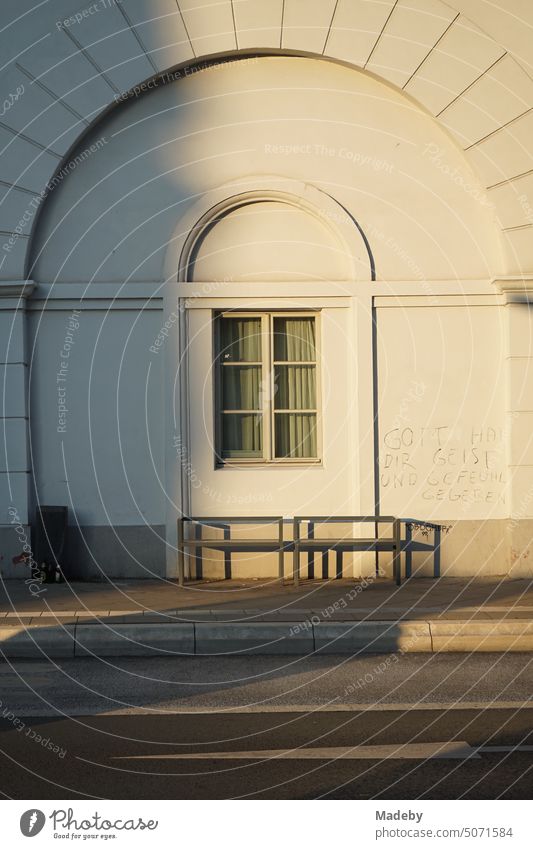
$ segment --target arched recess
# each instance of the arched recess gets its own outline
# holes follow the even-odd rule
[[[358,222],[334,197],[316,186],[277,175],[253,175],[217,187],[202,197],[181,217],[169,242],[165,261],[164,316],[177,315],[177,332],[168,336],[164,348],[167,391],[165,395],[167,516],[166,525],[168,575],[175,572],[176,517],[181,511],[192,512],[194,495],[213,491],[208,470],[200,469],[201,461],[214,449],[210,438],[206,438],[202,460],[194,457],[191,447],[194,434],[209,428],[209,422],[191,412],[191,383],[197,381],[189,376],[196,342],[189,316],[205,307],[212,312],[227,303],[228,308],[267,309],[272,304],[292,310],[312,309],[317,302],[322,307],[333,300],[343,302],[347,328],[351,326],[348,296],[356,294],[361,285],[365,293],[376,277],[371,246]],[[292,276],[275,264],[276,242],[265,242],[270,255],[272,274],[254,276],[242,271],[242,267],[210,265],[212,276],[194,276],[194,264],[217,225],[239,210],[253,209],[257,205],[263,209],[272,204],[278,214],[284,209],[296,213],[296,226],[306,228],[310,238],[302,242],[283,232],[284,240],[300,254],[301,268]],[[311,247],[335,262],[317,276],[313,263],[316,259],[316,252],[310,262],[306,255]],[[182,466],[175,463],[175,444],[180,446]],[[210,347],[209,333],[205,335],[203,351]],[[195,487],[195,475],[202,478],[202,487]],[[206,384],[212,376],[203,370]],[[231,257],[239,259],[237,249]]]
[[[260,229],[267,222],[269,206],[281,213],[285,210],[296,213],[292,219],[282,223],[295,226],[297,232],[292,240],[276,226],[275,218],[267,223],[273,225],[272,240],[264,235],[259,245],[275,250],[277,239],[284,239],[294,261],[293,249],[300,250],[305,246],[298,240],[308,238],[307,246],[316,249],[315,259],[320,258],[325,262],[317,279],[352,282],[373,280],[375,276],[375,263],[370,244],[359,224],[347,210],[331,195],[315,186],[275,175],[250,175],[243,181],[233,182],[220,186],[201,199],[181,218],[170,242],[165,263],[165,280],[170,281],[177,272],[178,282],[208,282],[213,279],[213,264],[209,265],[211,276],[205,271],[194,273],[202,251],[217,225],[228,220],[232,213],[261,210],[266,216],[260,223]],[[246,277],[246,271],[237,272],[220,267],[215,275],[218,280],[225,277],[229,280],[270,281],[288,279],[281,268],[273,269],[271,259],[260,256],[272,265],[265,275]],[[316,270],[312,272],[310,264],[307,278],[305,270],[293,268],[289,279],[315,279]],[[249,220],[244,220],[242,232],[244,247],[250,244]],[[306,264],[310,258],[302,256]]]

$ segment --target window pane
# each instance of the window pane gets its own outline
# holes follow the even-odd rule
[[[275,384],[274,389],[275,409],[303,410],[316,408],[316,381],[315,366],[275,366]]]
[[[279,458],[317,458],[317,423],[315,414],[288,414],[283,413],[275,415],[275,455]]]
[[[293,318],[279,317],[274,319],[274,360],[279,361],[316,361],[315,321],[314,317],[304,318]]]
[[[261,378],[261,366],[226,366],[222,368],[223,378],[223,388],[222,407],[226,410],[261,410],[260,396]]]
[[[226,458],[262,458],[262,416],[258,414],[222,414],[222,456]]]
[[[261,318],[229,318],[225,317],[221,320],[221,345],[220,356],[222,362],[237,362],[241,361],[256,362],[261,362]]]

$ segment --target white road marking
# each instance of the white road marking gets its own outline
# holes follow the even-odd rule
[[[178,706],[163,710],[159,707],[153,710],[147,707],[121,708],[114,710],[99,712],[99,715],[120,715],[141,714],[155,716],[166,716],[175,714],[194,715],[228,714],[235,713],[244,714],[350,712],[377,712],[390,711],[405,712],[415,710],[440,711],[461,710],[510,710],[533,709],[533,700],[527,701],[477,702],[429,703],[418,702],[412,703],[358,703],[354,704],[344,703],[330,703],[323,705],[318,704],[252,705],[242,704],[238,705],[199,707]]]
[[[64,702],[58,703],[57,710],[51,710],[40,703],[32,705],[27,703],[17,709],[17,714],[21,717],[57,717],[62,711],[70,716],[136,716],[167,717],[175,715],[197,716],[228,715],[238,715],[244,718],[248,714],[312,714],[343,712],[361,713],[366,712],[381,712],[440,711],[474,710],[478,711],[511,710],[533,710],[533,701],[499,702],[408,703],[353,704],[299,705],[256,705],[249,706],[245,704],[229,706],[195,707],[170,707],[166,711],[159,705],[153,709],[146,707],[135,707],[104,710],[97,704],[88,704],[82,707],[70,704],[67,697]],[[3,681],[2,686],[10,685]],[[26,692],[26,699],[30,695]]]
[[[229,751],[142,755],[115,757],[111,760],[269,760],[273,759],[288,760],[335,760],[339,759],[352,760],[368,759],[373,760],[396,759],[424,760],[429,759],[453,759],[480,758],[475,749],[464,741],[454,741],[452,742],[420,743],[411,743],[346,747],[324,747],[320,748],[304,747],[288,750]]]

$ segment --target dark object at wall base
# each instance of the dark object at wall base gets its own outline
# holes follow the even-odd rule
[[[47,583],[58,582],[66,577],[65,566],[62,562],[66,544],[68,521],[68,508],[64,506],[46,506],[38,505],[36,512],[36,518],[33,530],[33,548],[34,560],[39,566],[42,581]]]

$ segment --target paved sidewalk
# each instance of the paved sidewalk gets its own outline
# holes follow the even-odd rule
[[[533,581],[497,579],[475,580],[412,578],[399,588],[387,579],[307,581],[298,588],[272,581],[195,581],[181,588],[173,581],[121,581],[114,583],[85,583],[38,585],[17,580],[0,583],[0,651],[9,656],[34,656],[37,652],[60,656],[141,654],[296,653],[369,651],[533,651]]]
[[[533,580],[488,579],[471,581],[448,578],[412,578],[398,587],[389,579],[305,581],[297,589],[291,584],[282,585],[273,581],[212,581],[192,582],[181,588],[173,580],[119,581],[112,583],[43,584],[37,587],[15,580],[0,583],[0,619],[7,616],[37,625],[50,618],[68,621],[111,618],[115,621],[206,621],[300,620],[303,616],[318,617],[323,620],[348,621],[372,619],[386,620],[439,618],[456,619],[533,619]]]

